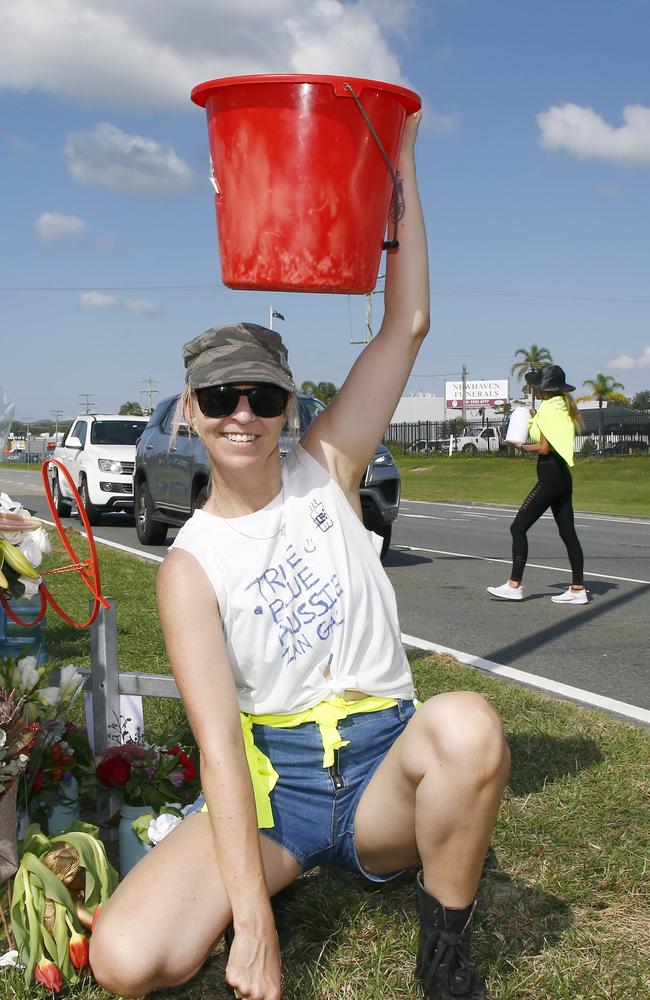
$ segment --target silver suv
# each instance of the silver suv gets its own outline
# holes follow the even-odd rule
[[[163,400],[158,404],[137,444],[134,477],[134,509],[137,534],[143,544],[154,545],[164,543],[169,525],[180,526],[204,503],[209,491],[210,474],[204,447],[199,438],[185,424],[181,424],[176,440],[172,445],[172,428],[178,395]],[[390,545],[393,522],[398,515],[400,496],[400,476],[389,450],[380,444],[360,483],[360,498],[364,525],[383,538],[381,557],[385,556]],[[298,395],[301,433],[323,408],[323,404],[313,397]],[[290,435],[284,433],[279,443],[283,455],[291,445]]]

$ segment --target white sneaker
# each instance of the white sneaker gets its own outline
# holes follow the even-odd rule
[[[562,594],[550,597],[552,602],[560,604],[573,604],[578,605],[587,604],[589,599],[586,589],[575,591],[570,588]]]
[[[523,592],[523,588],[521,585],[515,588],[511,587],[509,583],[506,583],[498,587],[487,587],[487,592],[496,597],[507,600],[522,600],[524,595]]]

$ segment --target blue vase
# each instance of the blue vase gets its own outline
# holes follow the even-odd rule
[[[79,819],[79,795],[78,784],[74,775],[69,775],[60,782],[61,796],[52,806],[47,817],[48,834],[52,836],[69,827],[75,820]]]
[[[146,844],[139,838],[132,826],[133,820],[142,815],[149,813],[154,814],[151,806],[131,806],[123,803],[120,810],[121,814],[118,831],[119,861],[120,874],[122,878],[126,875],[145,854],[150,850],[152,845]]]

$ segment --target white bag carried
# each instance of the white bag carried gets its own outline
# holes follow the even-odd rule
[[[520,406],[514,408],[511,413],[505,439],[507,443],[514,444],[522,444],[528,442],[528,426],[531,418],[528,408]]]

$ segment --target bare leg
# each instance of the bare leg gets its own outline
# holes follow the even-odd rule
[[[425,888],[447,907],[460,908],[468,906],[474,898],[510,768],[510,757],[499,717],[481,696],[470,691],[438,695],[424,704],[416,713],[371,780],[360,801],[355,822],[357,849],[363,865],[370,871],[383,874],[422,861]]]
[[[153,990],[181,985],[198,972],[231,920],[231,913],[215,855],[213,838],[207,813],[189,816],[134,868],[113,895],[103,911],[91,939],[90,962],[96,979],[107,990],[123,997],[139,997]],[[261,846],[269,895],[273,895],[297,877],[301,868],[292,856],[270,840],[261,836]]]

